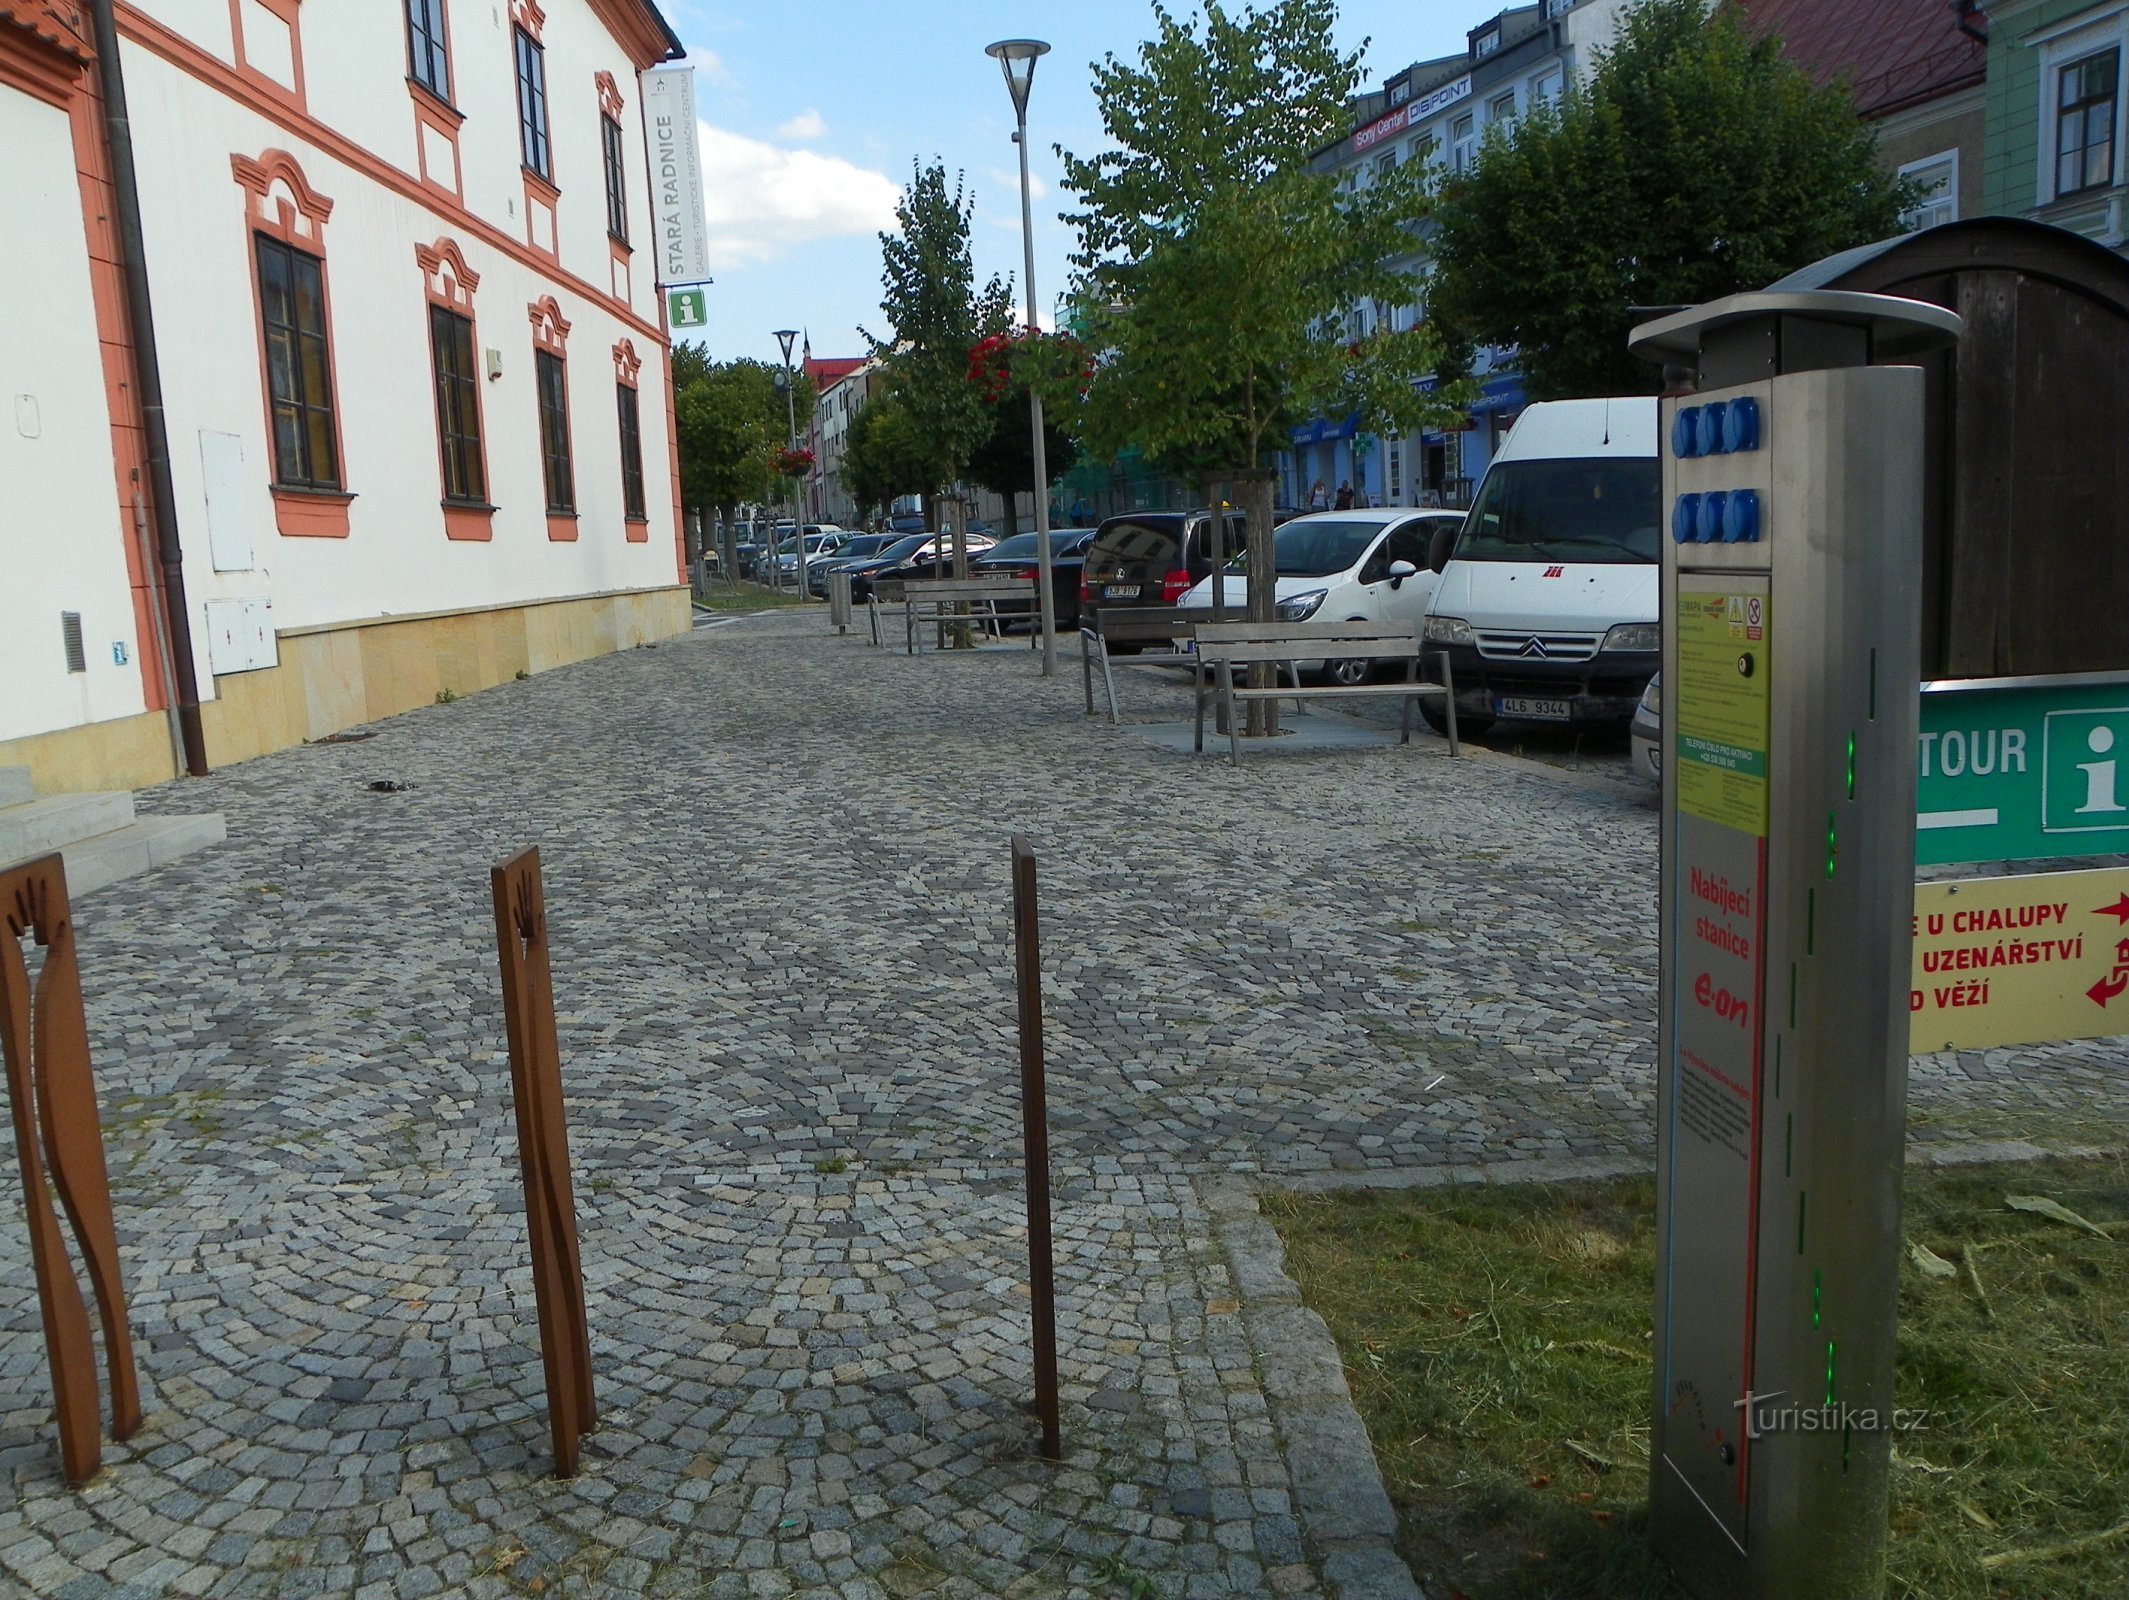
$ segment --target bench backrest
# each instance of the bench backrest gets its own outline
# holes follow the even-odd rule
[[[1236,662],[1285,661],[1299,659],[1383,659],[1412,657],[1421,652],[1417,625],[1409,621],[1396,623],[1342,622],[1308,623],[1236,623],[1202,624],[1196,629],[1197,652],[1203,659]]]
[[[1181,640],[1192,637],[1203,614],[1170,607],[1107,607],[1094,610],[1086,630],[1107,642],[1138,643]]]
[[[1032,591],[1032,581],[1019,579],[969,579],[909,580],[902,585],[901,598],[912,602],[1026,598]]]
[[[874,582],[871,591],[874,598],[883,603],[899,603],[903,600],[906,580],[894,579],[882,579]]]

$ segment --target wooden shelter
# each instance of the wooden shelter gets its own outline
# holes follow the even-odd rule
[[[1927,374],[1922,645],[1925,680],[2129,669],[2129,260],[2073,232],[2019,219],[1992,217],[1950,223],[1826,258],[1767,287],[1776,290],[1831,289],[1866,291],[1926,301],[1958,311],[1966,328],[1956,348],[1922,358]]]

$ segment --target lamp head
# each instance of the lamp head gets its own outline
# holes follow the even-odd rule
[[[1045,41],[1029,39],[1013,39],[996,42],[986,47],[986,53],[999,61],[1018,116],[1024,122],[1033,73],[1037,60],[1051,48]]]
[[[784,365],[789,366],[794,342],[799,337],[798,330],[785,329],[774,331],[773,335],[780,344]]]

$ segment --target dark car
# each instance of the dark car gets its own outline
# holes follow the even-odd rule
[[[1096,536],[1096,530],[1064,528],[1051,531],[1051,551],[1054,620],[1058,627],[1076,627],[1080,611],[1080,585],[1085,553]],[[1037,533],[1018,533],[993,546],[980,560],[970,562],[971,576],[1021,576],[1032,584],[1039,573]],[[1029,616],[1037,610],[1033,596],[1024,604],[1010,601],[998,602],[997,611],[1002,617]]]
[[[1215,522],[1209,509],[1188,512],[1146,511],[1113,516],[1101,522],[1085,552],[1080,595],[1082,613],[1117,606],[1175,606],[1185,592],[1211,574],[1222,559],[1243,549],[1246,535],[1246,514],[1233,509],[1224,512],[1224,550],[1214,552]]]
[[[926,515],[921,512],[898,512],[890,515],[887,519],[887,531],[899,535],[928,532]]]
[[[872,558],[845,569],[850,575],[852,603],[868,603],[875,579],[929,579],[952,575],[953,541],[949,535],[922,533],[912,535],[884,548]],[[983,535],[967,535],[965,545],[971,560],[990,549],[993,541]]]
[[[807,569],[808,591],[816,598],[825,598],[827,591],[828,574],[833,570],[860,563],[882,553],[901,536],[890,534],[864,534],[851,536],[829,557],[809,561]]]

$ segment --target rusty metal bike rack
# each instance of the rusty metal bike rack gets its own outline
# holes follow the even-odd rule
[[[55,1188],[79,1247],[98,1306],[112,1399],[111,1435],[122,1441],[140,1428],[141,1413],[80,984],[78,953],[62,858],[55,853],[0,872],[0,912],[7,934],[0,942],[0,1036],[16,1149],[23,1182],[34,1272],[53,1392],[63,1474],[77,1488],[94,1477],[101,1464],[100,1400],[95,1353],[86,1307],[51,1197]],[[47,952],[33,992],[20,940],[30,936]]]
[[[538,848],[527,848],[492,868],[491,877],[515,1114],[556,1477],[569,1478],[577,1469],[581,1436],[597,1430],[597,1418],[557,1043],[542,876]]]
[[[1057,1357],[1054,1272],[1040,966],[1036,859],[1028,839],[1017,834],[1011,838],[1023,1124],[1023,1141],[1030,1266],[1035,1403],[1042,1425],[1041,1455],[1055,1461],[1062,1456]]]

